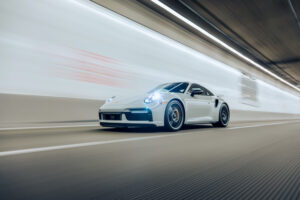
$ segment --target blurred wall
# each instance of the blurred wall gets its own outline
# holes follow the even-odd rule
[[[61,109],[62,104],[69,105],[68,109],[72,110],[77,109],[84,113],[85,107],[80,108],[81,104],[71,104],[68,100],[64,101],[63,98],[76,98],[87,104],[92,100],[102,102],[107,98],[113,95],[133,95],[137,93],[146,91],[158,84],[164,82],[188,80],[197,82],[204,85],[217,94],[222,94],[233,110],[274,113],[300,114],[300,101],[299,97],[265,82],[251,77],[230,66],[190,48],[89,1],[73,0],[41,0],[37,1],[31,0],[0,1],[0,64],[1,122],[8,121],[18,118],[25,118],[29,111],[39,110],[39,115],[32,113],[31,121],[38,120],[44,114],[43,120],[48,121],[55,120]],[[28,101],[26,112],[19,113],[17,108],[21,102],[4,99],[15,97],[11,94],[22,95],[20,99],[33,95],[35,99],[40,97],[40,101],[47,101],[51,97],[60,99],[59,106],[52,105],[45,110],[40,108],[50,106],[46,103],[32,104]],[[57,120],[75,120],[74,113],[70,112]],[[83,114],[80,119],[87,119],[95,115]],[[51,107],[51,115],[45,111]],[[10,115],[10,120],[6,119]]]
[[[98,109],[104,102],[100,100],[94,100],[59,97],[52,97],[28,95],[0,94],[1,103],[0,106],[1,113],[0,118],[0,128],[6,128],[46,126],[54,126],[78,124],[98,125]],[[277,120],[300,119],[300,115],[284,113],[237,110],[231,110],[231,122],[239,122]]]
[[[42,96],[26,95],[4,94],[0,94],[1,103],[0,106],[1,113],[0,118],[0,128],[7,127],[25,126],[39,124],[49,123],[54,125],[65,123],[65,124],[77,122],[79,123],[92,122],[98,122],[98,109],[104,102],[100,100],[94,100],[59,97],[50,97]]]

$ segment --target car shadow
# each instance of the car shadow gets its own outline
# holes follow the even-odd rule
[[[110,133],[134,133],[138,134],[157,133],[178,133],[183,132],[188,130],[199,129],[199,130],[204,129],[209,129],[214,127],[210,125],[206,125],[200,124],[202,125],[184,125],[181,130],[180,130],[176,132],[169,131],[162,127],[151,127],[143,128],[139,127],[121,128],[102,128],[91,130],[91,132],[95,132]]]
[[[200,129],[215,128],[210,124],[203,124],[199,125],[201,124],[197,125],[198,124],[194,125],[184,125],[182,129],[182,130],[195,129]]]

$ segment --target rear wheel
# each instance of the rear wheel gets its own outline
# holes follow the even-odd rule
[[[215,127],[227,127],[227,126],[229,122],[230,116],[230,112],[228,106],[226,104],[222,104],[219,111],[219,121],[215,123],[213,123],[211,124]]]
[[[171,131],[175,131],[180,130],[184,122],[184,110],[182,104],[177,100],[173,100],[168,103],[168,104],[165,111],[164,124],[165,122],[165,128]]]

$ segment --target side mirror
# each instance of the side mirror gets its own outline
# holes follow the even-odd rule
[[[203,90],[199,88],[192,90],[191,94],[192,98],[194,95],[199,95],[203,94]]]

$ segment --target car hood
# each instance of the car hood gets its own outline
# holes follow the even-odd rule
[[[103,109],[116,109],[133,108],[140,108],[145,107],[144,100],[150,95],[148,94],[142,94],[138,95],[129,97],[117,97],[113,99],[110,103],[106,103],[100,108]]]

